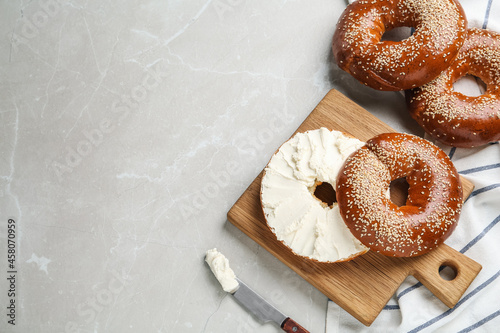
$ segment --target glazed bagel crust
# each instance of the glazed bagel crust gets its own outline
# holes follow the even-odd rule
[[[338,66],[349,73],[362,83],[378,90],[404,90],[420,86],[436,78],[449,64],[455,57],[463,43],[466,35],[467,21],[463,10],[460,4],[454,0],[359,0],[347,6],[339,20],[333,37],[332,50]],[[380,41],[385,32],[394,28],[403,26],[415,28],[415,32],[408,38],[400,42],[388,41]]]
[[[423,127],[425,131],[436,139],[450,146],[463,147],[474,147],[500,140],[500,34],[490,31],[471,27],[468,32],[468,36],[456,59],[452,63],[438,78],[423,86],[406,92],[407,103],[411,116]],[[453,90],[453,83],[467,74],[474,75],[486,83],[487,89],[484,94],[476,97],[467,96]]]
[[[337,178],[337,199],[341,215],[354,236],[370,249],[388,256],[405,257],[421,255],[438,246],[450,235],[456,226],[462,205],[462,190],[460,178],[454,166],[446,154],[434,144],[415,136],[406,134],[388,133],[374,137],[347,159]],[[409,186],[406,205],[399,207],[390,200],[388,193],[391,181],[405,176]]]

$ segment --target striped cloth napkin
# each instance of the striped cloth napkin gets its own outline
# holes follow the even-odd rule
[[[453,148],[436,143],[450,156],[459,173],[474,183],[475,189],[464,204],[458,227],[445,243],[481,264],[483,268],[456,306],[450,309],[413,277],[408,277],[370,327],[366,327],[332,301],[328,301],[326,324],[326,333],[349,332],[468,332],[472,331],[483,332],[500,332],[500,152],[500,145],[496,143],[473,149]],[[500,32],[500,0],[462,0],[461,3],[467,15],[469,26],[484,28]],[[479,89],[475,83],[468,86],[462,86],[462,91],[472,91]]]

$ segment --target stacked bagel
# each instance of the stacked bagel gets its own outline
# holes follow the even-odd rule
[[[462,207],[463,193],[460,177],[446,153],[429,141],[409,134],[395,133],[381,134],[363,143],[344,133],[322,128],[295,135],[280,147],[264,170],[260,193],[263,212],[267,225],[277,238],[294,253],[309,260],[328,263],[348,261],[370,250],[389,256],[410,257],[422,255],[442,244],[456,228]],[[472,147],[500,140],[500,34],[483,29],[467,28],[467,17],[457,0],[357,0],[349,5],[340,17],[333,38],[332,49],[337,65],[362,83],[374,89],[385,91],[405,91],[407,104],[410,114],[432,137],[450,146]],[[486,92],[478,97],[466,96],[453,90],[453,83],[468,74],[478,77],[487,84]],[[402,205],[395,204],[390,197],[391,182],[404,178],[409,186],[406,202]],[[399,42],[382,39],[384,33],[397,27],[410,27],[415,30],[410,37]],[[317,195],[317,187],[329,183],[334,190],[335,201],[327,203]]]
[[[500,140],[500,34],[485,29],[467,28],[467,19],[459,2],[455,0],[358,0],[349,5],[340,17],[333,37],[332,48],[335,59],[340,68],[349,73],[360,82],[377,90],[394,91],[405,90],[408,109],[411,115],[430,136],[447,145],[458,147],[475,147]],[[485,93],[476,97],[466,96],[459,92],[453,90],[453,83],[468,74],[480,78],[487,86]],[[410,37],[399,42],[381,40],[385,32],[402,26],[414,28],[414,32]]]
[[[387,133],[376,136],[364,143],[342,132],[322,128],[295,135],[281,146],[265,168],[261,183],[260,197],[263,212],[267,225],[277,238],[295,254],[312,261],[331,263],[348,261],[370,250],[389,256],[402,257],[411,257],[424,254],[440,245],[455,229],[461,210],[463,193],[459,175],[446,153],[428,141],[413,135],[398,133]],[[399,206],[390,199],[390,186],[392,181],[404,177],[409,185],[408,196],[405,205]],[[327,202],[317,194],[317,187],[327,182],[335,189],[333,202]]]

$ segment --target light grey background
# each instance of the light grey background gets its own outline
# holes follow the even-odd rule
[[[334,66],[330,48],[331,36],[345,1],[265,1],[225,0],[203,1],[5,1],[0,1],[0,277],[0,332],[276,332],[280,330],[270,323],[262,326],[222,290],[203,259],[206,250],[216,247],[227,256],[237,275],[312,332],[324,331],[327,298],[227,221],[225,214],[278,148],[293,132],[332,87],[339,90],[399,131],[422,134],[407,114],[402,93],[376,92],[363,86]],[[16,220],[17,232],[16,326],[7,325],[7,219]]]

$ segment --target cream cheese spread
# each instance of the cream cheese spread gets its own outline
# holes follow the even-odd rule
[[[321,128],[303,133],[298,133],[282,145],[266,167],[261,186],[261,199],[264,213],[267,223],[278,239],[293,250],[296,254],[324,262],[332,262],[345,260],[369,250],[353,236],[345,224],[341,216],[336,202],[329,206],[322,202],[313,195],[317,182],[327,182],[335,188],[337,175],[343,164],[349,155],[365,144],[359,140],[348,136],[338,131],[331,131],[325,128]]]
[[[205,260],[210,267],[213,273],[222,286],[223,290],[229,293],[234,293],[238,289],[239,285],[238,281],[236,280],[236,276],[233,270],[230,268],[228,259],[221,253],[215,248],[206,252]]]

